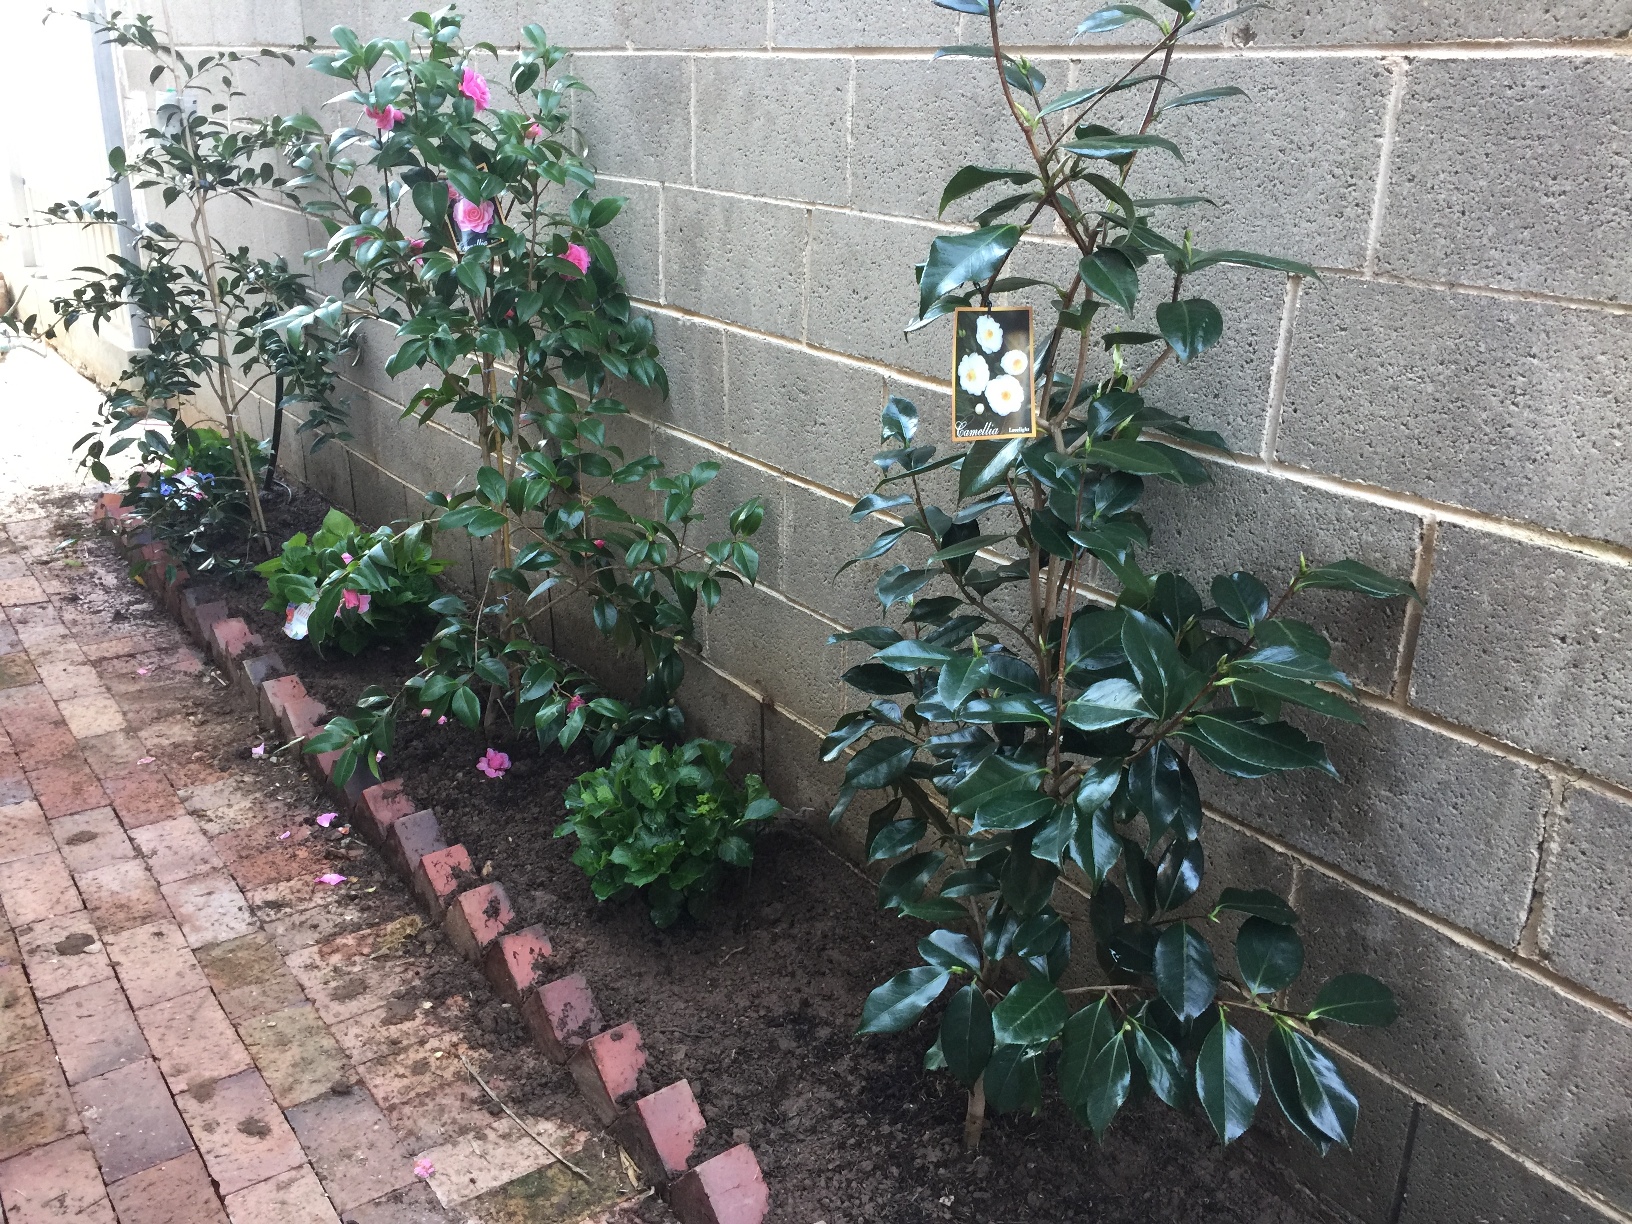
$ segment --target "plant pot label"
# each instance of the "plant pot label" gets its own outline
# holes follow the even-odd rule
[[[1034,355],[1032,309],[1028,307],[984,308],[968,307],[955,310],[953,369],[953,442],[1032,437],[1038,432],[1034,397]]]

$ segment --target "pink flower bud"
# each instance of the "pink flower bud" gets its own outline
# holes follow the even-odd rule
[[[377,128],[383,132],[391,131],[398,124],[406,119],[406,114],[399,109],[388,104],[382,107],[365,107],[365,115],[376,123]]]

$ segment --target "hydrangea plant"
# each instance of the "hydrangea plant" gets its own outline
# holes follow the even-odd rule
[[[1031,157],[1023,167],[964,166],[947,183],[941,208],[996,183],[1013,188],[981,212],[974,229],[935,238],[919,271],[919,325],[1008,291],[1046,292],[1054,309],[1033,369],[1040,430],[1035,438],[983,440],[944,456],[919,440],[917,408],[893,398],[883,412],[879,487],[854,505],[852,519],[884,518],[886,527],[858,561],[916,549],[877,580],[877,599],[895,621],[836,635],[875,651],[843,677],[868,703],[844,715],[824,744],[826,760],[847,759],[835,822],[867,791],[888,797],[867,815],[867,857],[885,864],[878,895],[885,907],[938,925],[918,944],[922,962],[882,983],[864,1003],[862,1033],[906,1031],[948,994],[925,1065],[944,1069],[969,1089],[965,1144],[977,1145],[987,1112],[1039,1109],[1046,1074],[1077,1119],[1100,1134],[1139,1087],[1177,1108],[1196,1099],[1224,1143],[1248,1129],[1266,1085],[1290,1125],[1322,1150],[1352,1140],[1359,1104],[1317,1036],[1327,1024],[1388,1024],[1396,1012],[1390,991],[1369,976],[1340,974],[1309,994],[1297,986],[1305,955],[1293,907],[1268,888],[1228,888],[1201,906],[1208,834],[1198,770],[1247,780],[1304,768],[1336,774],[1324,748],[1300,728],[1312,716],[1360,722],[1327,637],[1296,614],[1304,592],[1337,589],[1380,600],[1416,597],[1413,587],[1352,560],[1307,564],[1279,591],[1244,570],[1222,574],[1200,589],[1180,574],[1141,566],[1150,531],[1137,506],[1150,479],[1189,487],[1210,479],[1193,448],[1224,448],[1224,439],[1157,408],[1145,387],[1171,361],[1189,366],[1222,338],[1220,309],[1191,287],[1224,264],[1313,278],[1314,270],[1270,255],[1202,248],[1171,219],[1200,197],[1139,199],[1128,184],[1143,156],[1182,156],[1161,125],[1168,112],[1241,96],[1232,85],[1175,93],[1172,55],[1179,41],[1227,19],[1198,20],[1190,0],[1162,0],[1162,17],[1122,4],[1089,15],[1079,33],[1150,24],[1160,39],[1102,84],[1052,93],[1039,66],[1002,49],[996,0],[936,0],[983,21],[987,44],[941,51],[989,62]],[[1064,285],[1007,274],[1010,258],[1047,215],[1075,247],[1076,267]],[[1140,292],[1163,277],[1154,333],[1128,325]],[[957,477],[953,502],[937,506],[927,492],[943,468]],[[1241,919],[1228,958],[1220,921],[1227,913]],[[1103,117],[1135,96],[1126,124]]]

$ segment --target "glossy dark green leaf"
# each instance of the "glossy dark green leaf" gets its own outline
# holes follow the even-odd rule
[[[1204,687],[1204,678],[1186,663],[1180,655],[1170,632],[1158,622],[1141,612],[1126,610],[1122,633],[1122,643],[1148,708],[1160,719],[1172,718],[1194,701]]]
[[[1318,688],[1306,681],[1283,678],[1265,672],[1244,670],[1238,673],[1229,685],[1229,689],[1239,703],[1263,709],[1267,717],[1279,711],[1279,706],[1272,703],[1291,702],[1329,717],[1356,724],[1364,724],[1364,715],[1345,698]]]
[[[1124,438],[1094,440],[1084,450],[1089,461],[1134,475],[1155,476],[1186,486],[1193,486],[1209,482],[1211,478],[1205,466],[1191,455],[1161,443]]]
[[[988,1108],[998,1113],[1038,1110],[1041,1102],[1041,1085],[1039,1059],[1022,1046],[1000,1044],[994,1049],[985,1071],[984,1087]]]
[[[892,908],[901,904],[915,902],[921,898],[928,883],[945,861],[945,855],[938,851],[924,851],[903,860],[891,868],[881,877],[878,889],[878,905],[882,908]]]
[[[1073,860],[1087,873],[1097,888],[1121,858],[1123,847],[1110,816],[1108,806],[1101,806],[1089,817],[1079,815],[1071,850]]]
[[[938,667],[952,659],[952,652],[944,648],[929,644],[919,639],[907,638],[886,647],[875,654],[872,660],[903,672],[909,672],[920,669]]]
[[[1234,721],[1215,714],[1203,713],[1189,719],[1175,737],[1193,745],[1206,760],[1224,773],[1241,778],[1257,778],[1276,772],[1304,769],[1318,769],[1334,777],[1338,776],[1323,747],[1289,724]]]
[[[1326,658],[1289,645],[1267,645],[1256,649],[1239,660],[1240,666],[1268,673],[1272,675],[1315,683],[1330,683],[1352,692],[1352,685],[1347,676]]]
[[[1297,916],[1288,903],[1276,894],[1265,889],[1247,890],[1232,887],[1223,889],[1212,911],[1213,917],[1224,911],[1239,912],[1288,926],[1296,924]]]
[[[1019,241],[1022,229],[1014,225],[986,226],[971,232],[943,235],[932,242],[920,282],[920,318],[939,297],[968,283],[986,281],[994,275]]]
[[[1131,314],[1139,291],[1139,270],[1124,252],[1114,247],[1101,247],[1090,256],[1083,258],[1079,263],[1079,271],[1084,283],[1095,293]]]
[[[1218,980],[1212,952],[1201,935],[1186,923],[1175,923],[1164,930],[1157,940],[1154,962],[1156,984],[1163,1000],[1180,1020],[1194,1019],[1211,1007],[1217,994]]]
[[[1126,1040],[1118,1033],[1113,1039],[1102,1044],[1092,1057],[1086,1072],[1088,1087],[1079,1115],[1091,1128],[1097,1137],[1102,1136],[1127,1098],[1131,1082],[1131,1063]]]
[[[1024,918],[1035,914],[1050,902],[1059,872],[1056,866],[1032,856],[1029,852],[1016,852],[1010,854],[1000,874],[1001,891],[1004,900],[1017,916]]]
[[[928,562],[942,562],[969,556],[993,545],[1008,541],[1013,537],[1007,533],[989,533],[974,536],[949,545],[935,552],[928,557]]]
[[[844,784],[860,789],[878,789],[886,786],[900,777],[912,760],[917,748],[915,743],[900,737],[887,737],[870,742],[855,754],[847,764]]]
[[[912,692],[911,680],[898,671],[883,665],[869,663],[850,668],[841,676],[846,684],[862,692],[876,696],[890,696]]]
[[[1064,150],[1086,158],[1099,159],[1113,159],[1130,155],[1146,149],[1161,149],[1169,153],[1181,162],[1185,161],[1182,151],[1177,144],[1167,138],[1148,133],[1140,134],[1117,134],[1079,137],[1063,145]]]
[[[1246,92],[1239,87],[1232,85],[1222,85],[1189,92],[1179,95],[1164,103],[1161,107],[1162,112],[1182,107],[1209,103],[1228,97],[1247,97]]]
[[[942,1019],[939,1042],[945,1066],[961,1084],[970,1088],[986,1069],[994,1048],[993,1016],[980,988],[973,983],[957,991],[948,1003]]]
[[[951,793],[950,802],[953,813],[962,816],[972,816],[986,803],[997,796],[1011,791],[1034,790],[1041,773],[1040,768],[1004,757],[994,755],[981,762]]]
[[[947,184],[943,192],[937,213],[938,218],[954,202],[996,182],[1005,182],[1019,186],[1038,180],[1036,173],[1021,170],[993,168],[970,165],[959,170]]]
[[[920,816],[884,823],[871,838],[868,845],[868,861],[886,860],[911,852],[927,834],[927,821]]]
[[[1154,717],[1137,688],[1129,681],[1117,677],[1094,684],[1077,699],[1067,704],[1063,712],[1064,721],[1084,731],[1102,730],[1123,725],[1135,719],[1148,719]]]
[[[1289,986],[1302,970],[1304,959],[1303,942],[1291,926],[1254,916],[1246,919],[1237,935],[1236,946],[1236,961],[1244,983],[1254,994],[1272,994]]]
[[[930,571],[899,566],[885,572],[875,584],[875,592],[882,606],[887,608],[913,595],[930,581],[933,576]]]
[[[1273,1095],[1283,1114],[1296,1131],[1312,1144],[1324,1155],[1332,1145],[1332,1140],[1313,1125],[1301,1102],[1297,1074],[1292,1059],[1287,1029],[1278,1023],[1271,1031],[1264,1052],[1264,1071]]]
[[[1169,912],[1176,909],[1197,892],[1206,867],[1202,842],[1175,838],[1170,843],[1156,867],[1155,901],[1160,911]]]
[[[1076,31],[1078,35],[1111,31],[1136,21],[1147,23],[1160,30],[1160,24],[1156,18],[1140,7],[1129,4],[1116,4],[1096,11],[1079,24]]]
[[[1336,1065],[1315,1043],[1300,1033],[1278,1026],[1277,1032],[1285,1032],[1286,1051],[1294,1069],[1300,1102],[1311,1124],[1330,1139],[1347,1147],[1351,1143],[1358,1116],[1358,1102]]]
[[[952,658],[942,667],[937,680],[936,699],[949,710],[956,712],[973,693],[986,685],[988,679],[986,671],[984,658],[971,655],[961,655]]]
[[[1384,984],[1365,974],[1351,973],[1333,978],[1323,986],[1307,1015],[1309,1019],[1326,1019],[1357,1026],[1387,1026],[1397,1018],[1398,1008],[1392,992]]]
[[[1107,997],[1101,996],[1095,1002],[1071,1015],[1063,1030],[1061,1054],[1057,1074],[1062,1097],[1078,1116],[1086,1119],[1086,1103],[1096,1081],[1092,1073],[1096,1056],[1105,1045],[1121,1041],[1120,1024]]]
[[[981,966],[981,955],[978,946],[967,935],[947,930],[936,930],[919,940],[918,951],[927,963],[949,971],[960,968],[976,974]]]
[[[1270,595],[1263,583],[1253,575],[1244,571],[1238,571],[1227,576],[1223,575],[1214,578],[1210,588],[1212,597],[1219,610],[1231,623],[1243,628],[1250,628],[1268,615]]]
[[[1304,622],[1284,617],[1277,617],[1261,622],[1256,629],[1257,642],[1262,646],[1278,645],[1291,646],[1308,654],[1330,659],[1331,644],[1320,632]]]
[[[1178,830],[1184,839],[1194,840],[1200,837],[1202,823],[1202,812],[1199,789],[1187,765],[1168,743],[1160,742],[1135,758],[1128,768],[1128,794],[1135,806],[1146,817],[1152,844],[1171,830]]]
[[[999,1042],[1023,1045],[1035,1045],[1050,1041],[1062,1031],[1070,1012],[1065,997],[1048,979],[1034,976],[1026,979],[1012,988],[992,1012],[994,1031]]]
[[[1188,262],[1188,272],[1198,272],[1217,265],[1231,265],[1278,271],[1320,281],[1319,273],[1312,267],[1299,261],[1238,250],[1216,250],[1195,253]]]
[[[1353,592],[1381,599],[1406,596],[1422,602],[1418,593],[1410,583],[1389,577],[1357,561],[1344,560],[1310,569],[1295,581],[1299,589],[1332,589]]]
[[[951,973],[930,966],[919,966],[897,974],[870,993],[865,1003],[858,1034],[900,1032],[911,1026],[940,994],[951,979]]]
[[[989,699],[972,699],[962,709],[962,721],[975,724],[1021,724],[1028,723],[1052,725],[1054,705],[1052,698],[1039,696],[1016,695]]]
[[[1222,338],[1223,326],[1222,316],[1214,304],[1203,299],[1183,299],[1160,303],[1156,311],[1157,326],[1181,363],[1188,363],[1216,344]]]
[[[1030,850],[1032,856],[1059,867],[1076,836],[1077,814],[1074,808],[1067,804],[1056,804],[1052,813],[1034,832]]]
[[[1025,439],[983,440],[974,442],[963,457],[959,478],[959,502],[1005,483],[1010,469],[1020,454]]]
[[[1260,1069],[1256,1054],[1243,1034],[1229,1023],[1227,1017],[1220,1013],[1218,1021],[1203,1042],[1196,1064],[1196,1087],[1203,1108],[1219,1137],[1226,1144],[1237,1138],[1250,1127],[1261,1093]]]
[[[1190,1094],[1189,1076],[1182,1057],[1177,1049],[1168,1038],[1155,1029],[1143,1024],[1136,1024],[1133,1028],[1134,1050],[1156,1097],[1173,1107],[1178,1108],[1185,1106]]]

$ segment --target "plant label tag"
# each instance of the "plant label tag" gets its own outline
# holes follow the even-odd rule
[[[1039,432],[1034,397],[1034,368],[1033,319],[1031,307],[961,308],[955,311],[953,367],[953,442],[1033,437]]]

